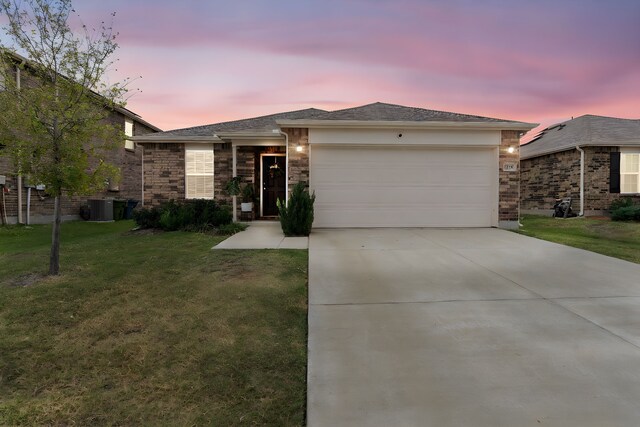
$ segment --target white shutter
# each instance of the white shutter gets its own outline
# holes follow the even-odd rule
[[[214,156],[212,143],[204,145],[187,145],[185,148],[185,167],[186,189],[186,198],[189,199],[199,198],[204,199],[213,199],[214,193]]]
[[[621,153],[621,193],[636,193],[640,192],[640,154],[634,153]]]

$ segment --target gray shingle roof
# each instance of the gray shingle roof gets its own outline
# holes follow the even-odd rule
[[[212,124],[186,128],[172,130],[153,134],[153,137],[189,137],[212,136],[218,133],[241,131],[269,131],[279,128],[275,120],[282,119],[304,119],[313,118],[326,113],[326,111],[313,108],[298,110],[251,118]]]
[[[529,158],[572,149],[578,146],[607,146],[640,145],[640,120],[632,119],[625,119],[592,115],[584,115],[571,120],[548,127],[526,144],[522,145],[520,150],[521,158]]]
[[[161,129],[145,120],[139,115],[128,108],[116,106],[114,109],[125,116],[146,126],[155,131],[160,132]],[[4,50],[0,50],[0,55],[5,55],[12,61],[17,64],[22,63],[27,67],[34,70],[37,66],[34,62],[27,58],[15,52],[6,49]],[[95,96],[99,98],[104,98],[100,94],[91,89],[89,89]],[[61,74],[62,77],[67,78]]]
[[[520,123],[512,121],[486,117],[439,111],[377,102],[358,107],[344,109],[331,112],[313,108],[280,113],[245,119],[179,129],[162,132],[135,138],[139,141],[159,139],[171,140],[207,138],[220,134],[238,132],[269,132],[279,127],[276,121],[285,120],[356,121],[446,122],[501,123]]]
[[[420,122],[427,121],[458,122],[511,122],[507,120],[464,114],[440,111],[414,107],[410,107],[385,103],[377,102],[371,104],[329,112],[316,118],[319,120],[341,120],[364,121],[403,121],[408,122],[413,121]]]

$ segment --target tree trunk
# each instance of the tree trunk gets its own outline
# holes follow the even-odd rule
[[[52,242],[51,247],[50,258],[49,275],[58,275],[60,268],[59,263],[60,241],[61,208],[61,195],[56,195],[54,201],[54,218],[52,230]]]

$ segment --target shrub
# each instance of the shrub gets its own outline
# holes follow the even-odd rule
[[[315,199],[315,194],[311,195],[306,191],[306,187],[304,183],[297,183],[294,187],[287,204],[279,200],[277,202],[282,230],[286,236],[307,236],[310,234],[312,225],[314,218],[314,214],[313,207]]]
[[[232,213],[229,207],[222,205],[218,205],[214,200],[197,199],[180,202],[176,202],[172,200],[159,207],[140,209],[134,212],[133,219],[140,228],[158,228],[167,231],[183,230],[190,231],[204,231],[217,227],[228,224],[232,222]]]
[[[629,197],[625,197],[627,198],[622,198],[614,200],[611,204],[610,209],[610,211],[612,211],[625,207],[633,206],[634,202],[632,201],[634,200]]]
[[[239,195],[241,191],[241,187],[240,186],[242,178],[237,176],[233,177],[226,183],[225,188],[226,192],[231,196],[235,196]]]
[[[612,210],[611,213],[612,220],[617,221],[640,221],[640,205],[632,205],[628,206],[623,206]]]
[[[160,228],[160,218],[162,211],[156,207],[151,208],[144,208],[133,211],[133,218],[135,223],[141,228]]]

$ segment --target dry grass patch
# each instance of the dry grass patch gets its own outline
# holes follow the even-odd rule
[[[17,287],[11,284],[46,271],[49,227],[0,229],[0,268],[5,272],[0,281],[0,425],[132,425],[234,425],[243,424],[300,425],[304,422],[306,354],[306,251],[210,251],[211,247],[223,238],[183,232],[151,234],[128,233],[133,224],[120,222],[109,224],[72,223],[63,225],[62,250],[62,277],[32,281],[30,286]]]

